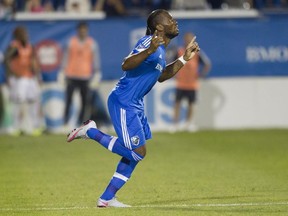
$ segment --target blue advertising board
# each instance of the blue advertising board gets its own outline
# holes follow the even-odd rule
[[[172,45],[177,46],[182,44],[182,35],[186,32],[194,32],[201,47],[212,61],[212,69],[208,77],[267,76],[288,76],[288,30],[287,26],[288,16],[273,16],[269,17],[242,19],[182,19],[178,20],[180,32],[179,37],[173,40]],[[11,41],[13,29],[18,25],[22,25],[27,27],[30,37],[30,41],[36,48],[37,54],[40,59],[43,77],[45,82],[55,81],[60,70],[63,50],[69,38],[74,35],[78,21],[74,20],[46,21],[0,21],[0,62],[3,57],[3,53]],[[87,20],[90,28],[90,35],[98,41],[100,50],[101,57],[102,80],[109,80],[117,79],[122,76],[121,65],[123,58],[129,54],[131,47],[141,35],[145,33],[146,22],[144,18],[126,18],[124,19]],[[0,65],[0,82],[4,81],[4,71],[3,64]]]

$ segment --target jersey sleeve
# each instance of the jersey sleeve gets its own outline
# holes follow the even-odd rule
[[[137,43],[135,47],[130,54],[130,55],[135,54],[136,54],[145,50],[148,48],[149,48],[151,42],[152,36],[146,36],[142,38],[137,42]],[[154,61],[157,57],[155,56],[159,56],[155,53],[157,53],[157,51],[153,53],[147,57],[145,61],[149,61],[147,62]]]
[[[149,47],[151,42],[152,36],[147,36],[142,38],[137,42],[137,43],[134,49],[133,48],[132,54],[135,54],[143,51]]]

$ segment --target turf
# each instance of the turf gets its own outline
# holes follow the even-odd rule
[[[147,146],[148,153],[144,161],[140,163],[131,179],[118,194],[119,200],[135,207],[126,209],[101,209],[95,208],[95,204],[113,174],[120,157],[111,153],[96,143],[90,140],[77,140],[69,144],[65,142],[65,136],[55,135],[45,135],[41,137],[30,137],[26,136],[18,137],[0,136],[0,215],[27,215],[31,216],[54,215],[126,215],[177,215],[223,215],[288,215],[288,130],[270,130],[212,131],[205,131],[194,133],[154,133]]]

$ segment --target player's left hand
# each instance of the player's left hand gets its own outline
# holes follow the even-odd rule
[[[148,49],[148,53],[150,53],[150,54],[155,52],[159,46],[165,43],[163,38],[160,34],[159,36],[159,33],[156,29],[152,37],[150,45]]]
[[[189,61],[196,53],[200,51],[200,48],[198,44],[195,40],[196,40],[196,36],[193,37],[193,38],[186,48],[185,53],[183,57],[185,61]]]

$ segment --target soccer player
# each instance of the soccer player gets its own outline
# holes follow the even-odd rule
[[[157,81],[162,82],[174,76],[184,64],[192,58],[200,49],[194,37],[186,48],[184,55],[173,62],[167,65],[165,61],[165,50],[170,41],[179,34],[177,22],[173,18],[166,10],[159,9],[152,12],[147,19],[147,28],[146,35],[139,40],[130,54],[123,60],[122,67],[124,74],[110,94],[108,100],[108,107],[113,125],[118,137],[111,136],[104,133],[97,129],[95,121],[90,120],[86,121],[82,126],[73,130],[67,137],[68,142],[78,138],[87,138],[95,140],[108,150],[121,156],[122,157],[110,182],[106,189],[99,199],[97,205],[99,207],[130,207],[120,202],[115,199],[116,192],[127,182],[136,166],[146,155],[146,140],[151,139],[151,133],[147,119],[144,113],[143,97],[150,91]]]
[[[78,89],[80,91],[81,101],[81,107],[77,121],[78,126],[84,121],[84,117],[86,113],[88,100],[89,99],[88,95],[90,91],[89,84],[93,76],[98,77],[100,76],[100,59],[98,42],[88,35],[89,28],[87,22],[80,22],[77,26],[77,35],[70,37],[68,45],[64,57],[63,65],[65,73],[66,81],[66,99],[64,117],[64,122],[66,126],[69,121],[69,112],[71,107],[73,95],[74,91]]]
[[[174,119],[175,125],[171,129],[171,133],[178,129],[179,118],[181,105],[184,99],[187,99],[188,103],[186,114],[186,117],[183,129],[188,131],[193,132],[197,131],[197,127],[192,123],[193,113],[193,105],[196,103],[199,86],[199,76],[205,77],[211,69],[211,64],[210,60],[206,54],[202,50],[196,54],[192,60],[188,62],[185,66],[180,69],[176,76],[176,93],[174,111]],[[182,56],[185,52],[185,48],[190,42],[193,38],[195,34],[189,32],[184,35],[184,47],[180,47],[178,50],[178,56]]]
[[[22,131],[30,135],[40,135],[41,131],[39,128],[41,120],[39,116],[40,92],[40,72],[33,47],[29,41],[29,37],[27,29],[22,26],[17,26],[13,33],[13,39],[10,44],[5,53],[5,63],[7,75],[7,81],[10,91],[10,98],[12,103],[13,111],[12,110],[13,123],[11,135],[20,135]],[[26,117],[27,121],[24,121]]]

